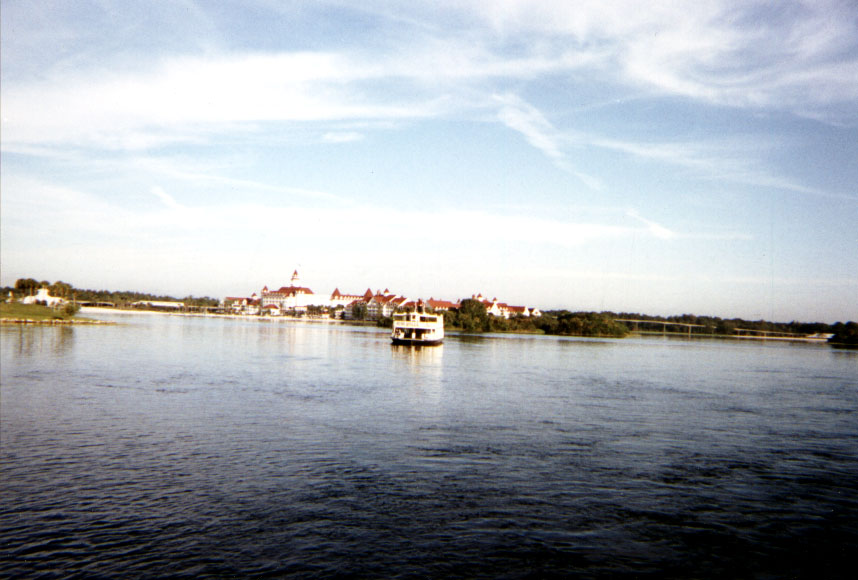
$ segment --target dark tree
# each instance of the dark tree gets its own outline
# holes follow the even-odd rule
[[[24,279],[18,279],[15,284],[15,289],[19,292],[23,294],[30,294],[35,292],[39,287],[39,283],[37,280],[30,278]]]

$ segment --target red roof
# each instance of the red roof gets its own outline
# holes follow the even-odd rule
[[[431,298],[425,302],[434,309],[454,309],[459,307],[459,304],[444,300],[438,300]]]
[[[386,303],[391,301],[397,298],[397,296],[392,294],[387,294],[389,295],[377,295],[373,297],[377,302],[382,303]]]
[[[288,287],[284,286],[278,290],[271,292],[267,292],[267,294],[280,294],[288,296],[293,296],[300,293],[307,294],[313,294],[313,291],[310,289],[305,287],[289,286]]]
[[[345,299],[349,299],[347,298],[356,299],[362,298],[365,296],[354,294],[356,295],[348,294],[344,294],[340,292],[337,287],[334,291],[331,296],[332,299],[338,299],[336,298]]]

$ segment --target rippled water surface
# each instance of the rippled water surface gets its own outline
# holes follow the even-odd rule
[[[824,346],[641,338],[617,341],[505,336],[450,336],[442,347],[422,350],[391,346],[385,332],[364,328],[151,315],[99,315],[120,322],[116,326],[1,328],[2,372],[0,400],[0,577],[82,577],[491,577],[757,577],[853,578],[858,543],[858,354]]]

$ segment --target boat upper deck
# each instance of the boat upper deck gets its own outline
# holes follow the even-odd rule
[[[421,328],[433,328],[443,323],[443,315],[413,312],[407,312],[405,313],[398,313],[393,315],[393,324],[394,328],[400,327]]]

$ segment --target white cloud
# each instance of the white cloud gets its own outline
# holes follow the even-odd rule
[[[381,119],[414,118],[428,114],[431,104],[408,100],[383,102],[359,97],[355,92],[344,90],[343,85],[361,80],[373,73],[341,56],[324,53],[251,54],[210,57],[184,57],[171,59],[150,70],[131,72],[88,71],[79,74],[47,73],[45,80],[21,85],[3,86],[4,147],[32,144],[69,144],[109,148],[132,148],[199,139],[220,126],[234,132],[243,123],[245,132],[254,129],[252,123],[260,121],[322,121],[344,119]]]

